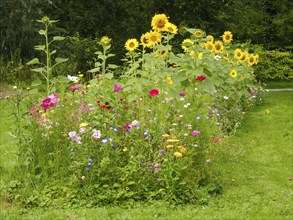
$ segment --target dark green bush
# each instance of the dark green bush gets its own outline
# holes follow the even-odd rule
[[[293,69],[292,71],[293,64],[293,60],[292,53],[289,51],[284,51],[284,52],[277,50],[265,50],[258,46],[256,46],[257,48],[256,50],[259,55],[259,64],[255,66],[254,70],[256,76],[258,80],[263,81],[276,80],[293,79]]]

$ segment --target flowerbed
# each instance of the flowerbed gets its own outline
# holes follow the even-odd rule
[[[146,201],[161,199],[178,203],[194,203],[205,197],[201,189],[208,186],[207,194],[220,193],[222,184],[217,182],[212,173],[218,159],[218,154],[221,150],[221,141],[225,134],[232,132],[239,126],[244,113],[254,105],[261,90],[257,85],[251,67],[258,63],[258,55],[248,53],[244,45],[232,45],[233,34],[227,30],[219,40],[199,29],[185,29],[191,35],[182,42],[182,53],[174,54],[172,50],[172,41],[179,29],[163,14],[156,14],[152,20],[152,30],[142,35],[140,41],[131,37],[125,44],[126,52],[124,60],[125,65],[118,67],[107,62],[110,56],[111,39],[107,37],[101,38],[100,45],[103,50],[96,52],[97,56],[95,67],[86,73],[56,80],[51,78],[51,71],[54,66],[47,66],[42,69],[35,67],[34,71],[42,74],[47,82],[45,89],[48,95],[35,99],[30,96],[30,103],[34,102],[26,116],[25,136],[20,143],[20,158],[27,175],[21,180],[27,188],[35,187],[33,194],[22,196],[21,201],[30,206],[48,206],[61,203],[65,206],[78,205],[90,206],[128,201]],[[83,79],[85,74],[93,76],[88,82]],[[39,64],[39,60],[35,59],[28,64]],[[47,17],[40,22],[51,24]],[[55,64],[67,61],[60,57]],[[51,56],[48,45],[43,49]],[[120,75],[116,70],[120,68]]]

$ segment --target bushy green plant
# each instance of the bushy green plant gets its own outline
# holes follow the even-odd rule
[[[292,59],[293,57],[291,52],[289,51],[269,50],[265,50],[260,47],[254,46],[260,57],[260,61],[259,65],[255,66],[255,74],[257,79],[263,81],[263,82],[273,80],[292,80],[293,78],[293,72],[292,67],[293,63]]]

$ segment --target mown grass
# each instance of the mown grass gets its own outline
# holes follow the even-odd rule
[[[224,185],[223,195],[209,198],[206,205],[194,206],[169,206],[163,202],[157,202],[146,204],[135,203],[126,207],[100,207],[88,209],[84,208],[72,209],[27,209],[19,206],[15,207],[5,203],[1,205],[0,219],[120,219],[163,219],[167,220],[178,219],[292,219],[293,213],[292,209],[293,205],[293,171],[293,136],[293,91],[271,92],[267,94],[263,105],[255,107],[247,116],[235,135],[223,141],[222,148],[225,153],[219,161],[214,161],[217,170],[222,170],[222,181]],[[15,150],[15,146],[5,143],[13,140],[7,132],[7,126],[1,127],[1,166],[13,166],[10,160]],[[12,122],[6,117],[1,116],[1,124],[4,120],[7,125]],[[1,113],[5,109],[1,100]]]

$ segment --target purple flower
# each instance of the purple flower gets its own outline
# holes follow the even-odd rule
[[[93,131],[92,135],[95,139],[99,139],[101,136],[101,134],[100,130],[93,129]]]
[[[114,85],[114,91],[115,93],[121,90],[122,90],[122,86],[115,84]]]
[[[146,130],[143,135],[146,136],[148,136],[149,132],[150,131]]]
[[[103,143],[107,143],[109,141],[107,140],[109,139],[105,138],[100,141]]]
[[[192,136],[198,136],[202,133],[201,132],[196,130],[192,132]]]

